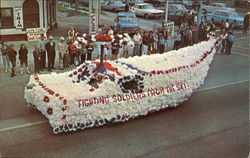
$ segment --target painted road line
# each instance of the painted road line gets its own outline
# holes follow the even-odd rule
[[[250,36],[243,36],[245,37],[241,37],[234,39],[236,40],[240,40],[250,38]]]
[[[34,122],[21,125],[11,127],[0,129],[0,132],[4,132],[16,129],[30,127],[35,125],[44,124],[42,123],[46,123],[49,121],[37,121],[39,122]],[[246,82],[249,82],[249,80],[241,80],[243,81],[234,82],[220,85],[216,86],[214,86],[210,87],[197,90],[193,91],[196,92],[201,92],[214,89],[225,87],[234,85]]]
[[[19,125],[11,127],[0,129],[0,132],[3,132],[16,129],[21,128],[29,127],[32,126],[42,124],[47,122],[49,121],[37,121],[39,122],[34,122],[21,125]]]
[[[225,87],[234,85],[246,82],[249,82],[249,78],[248,80],[244,80],[236,82],[229,83],[215,86],[210,87],[196,90],[193,92],[201,92],[214,89]]]
[[[234,52],[231,53],[237,55],[250,58],[250,56],[245,54]]]
[[[238,48],[248,50],[250,50],[250,48],[237,46],[233,46],[233,48]]]

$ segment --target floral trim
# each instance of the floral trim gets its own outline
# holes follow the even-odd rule
[[[118,82],[117,82],[120,87],[122,92],[125,93],[140,93],[142,92],[144,87],[143,82],[143,77],[139,75],[134,75],[136,76],[126,76],[122,78],[119,79]],[[136,87],[132,89],[127,89],[124,85],[128,83],[129,83],[132,82],[136,84]]]

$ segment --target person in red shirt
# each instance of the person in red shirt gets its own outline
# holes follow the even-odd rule
[[[77,54],[77,50],[76,46],[73,41],[74,40],[71,40],[68,46],[68,49],[71,60],[70,65],[74,65],[75,67],[75,59]]]

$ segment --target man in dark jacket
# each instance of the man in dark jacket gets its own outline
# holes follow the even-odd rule
[[[46,51],[45,44],[46,46],[45,38],[44,34],[41,34],[41,38],[38,42],[38,45],[41,51],[41,71],[44,69],[46,69]]]
[[[148,41],[149,39],[148,43],[149,41],[148,46],[148,54],[152,54],[154,51],[154,47],[153,46],[154,42],[153,31],[150,31],[149,34]]]
[[[249,30],[250,18],[250,12],[248,12],[244,17],[243,30],[243,34],[247,34],[248,30]]]
[[[9,50],[8,48],[8,53],[9,59],[12,65],[12,70],[11,77],[12,77],[16,76],[15,72],[16,68],[16,57],[17,53],[13,44],[11,44]]]
[[[35,73],[39,73],[41,68],[41,51],[37,45],[35,45],[35,50],[33,52],[34,61],[35,69]]]
[[[184,47],[189,46],[191,46],[192,38],[192,32],[189,26],[187,26],[183,33],[184,45]]]
[[[54,66],[56,53],[55,48],[55,42],[53,42],[53,37],[51,36],[49,36],[49,42],[45,43],[47,44],[45,45],[48,57],[48,70],[51,71],[51,69],[55,69]]]
[[[126,4],[125,7],[124,11],[127,12],[129,12],[130,8],[128,0],[127,0],[125,4]]]
[[[226,50],[226,54],[229,55],[231,54],[231,49],[233,45],[235,38],[234,34],[232,33],[234,32],[229,32],[229,35],[227,37]]]

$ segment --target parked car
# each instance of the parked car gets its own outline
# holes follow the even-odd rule
[[[184,5],[180,4],[169,4],[168,7],[168,14],[175,14],[177,10],[178,11],[183,11],[187,12],[188,11],[185,7]],[[161,10],[165,12],[166,8],[165,3],[163,6],[157,7],[156,8]]]
[[[130,12],[119,12],[116,17],[114,21],[115,21],[114,26],[114,28],[115,32],[124,33],[124,32],[131,33],[136,33],[134,32],[140,28],[139,26],[139,22],[135,14]]]
[[[139,4],[135,4],[132,8],[131,6],[131,12],[135,13],[136,16],[141,16],[147,19],[152,18],[161,18],[163,16],[164,12],[164,11],[157,9],[151,4],[147,3],[137,3]]]
[[[176,26],[177,25],[181,25],[181,21],[184,14],[188,12],[188,11],[181,10],[177,10],[174,14],[169,14],[168,17],[169,20],[174,22]],[[204,22],[206,21],[205,16],[206,15],[201,15],[201,21]],[[197,16],[196,15],[195,20],[197,20]]]
[[[217,10],[212,13],[213,14],[208,14],[207,19],[209,21],[213,18],[215,23],[218,24],[223,20],[225,20],[223,21],[229,20],[229,23],[236,22],[236,28],[238,28],[242,29],[243,27],[243,25],[244,17],[239,16],[237,12],[228,10]]]
[[[122,1],[105,1],[101,3],[101,8],[104,10],[114,11],[115,12],[120,11],[124,11],[125,9],[125,5],[126,4],[122,3]]]
[[[202,5],[202,11],[205,13],[211,13],[217,10],[223,9],[224,10],[229,10],[234,11],[237,9],[233,8],[225,7],[227,6],[223,3],[212,3],[212,5]]]
[[[159,6],[166,3],[166,0],[144,0],[145,2],[153,4],[155,6]]]
[[[169,14],[168,17],[169,20],[174,22],[176,26],[177,25],[181,25],[181,21],[183,16],[186,12],[186,11],[179,10],[177,11],[173,14]]]
[[[144,3],[144,0],[123,0],[123,3],[126,3],[128,1],[130,6],[132,6],[136,4],[137,3]]]
[[[243,8],[245,8],[250,9],[250,0],[235,0],[234,5],[234,7]]]
[[[192,9],[193,1],[187,0],[169,0],[169,4],[180,4],[185,6],[185,8],[190,9]]]

